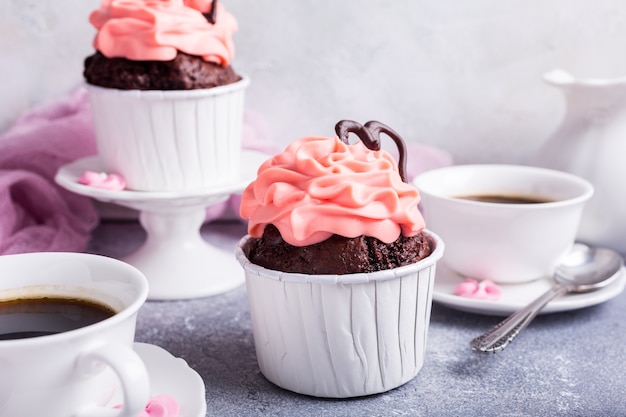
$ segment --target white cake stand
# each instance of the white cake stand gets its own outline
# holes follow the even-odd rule
[[[105,190],[83,185],[77,182],[81,175],[86,171],[104,172],[103,164],[98,156],[83,158],[61,167],[55,178],[58,184],[75,193],[91,197],[103,202],[114,203],[140,211],[140,223],[147,233],[147,239],[140,248],[121,260],[136,267],[146,275],[150,286],[148,298],[152,300],[165,300],[197,298],[224,293],[242,284],[244,280],[244,274],[233,253],[211,245],[202,238],[200,230],[206,215],[206,207],[227,200],[230,195],[241,191],[255,178],[257,168],[269,156],[255,151],[243,151],[239,181],[225,186],[182,192],[153,192],[124,190],[120,191]]]

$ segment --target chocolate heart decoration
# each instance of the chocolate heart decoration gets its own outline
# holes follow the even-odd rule
[[[212,24],[215,24],[216,20],[216,14],[217,4],[218,0],[213,0],[211,10],[208,12],[203,14],[207,21]]]
[[[407,182],[406,165],[406,144],[399,134],[388,126],[378,121],[369,121],[364,125],[351,120],[340,120],[335,127],[335,131],[339,139],[346,144],[350,144],[348,138],[350,133],[356,134],[364,145],[371,150],[377,151],[381,149],[380,133],[384,133],[394,141],[398,149],[399,153],[398,167],[401,178],[404,182]]]

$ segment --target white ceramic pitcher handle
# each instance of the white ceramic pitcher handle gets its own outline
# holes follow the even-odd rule
[[[121,402],[122,406],[119,410],[115,408],[93,407],[79,411],[75,417],[135,417],[144,410],[149,401],[150,390],[148,373],[143,362],[137,353],[129,347],[119,344],[103,344],[82,354],[77,360],[77,372],[87,377],[92,376],[100,372],[103,364],[109,366],[117,375],[120,381],[120,387],[123,398]]]

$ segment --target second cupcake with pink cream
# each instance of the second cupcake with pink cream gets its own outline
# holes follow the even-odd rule
[[[241,134],[243,119],[244,92],[250,79],[234,72],[231,65],[234,54],[233,34],[237,31],[237,21],[219,2],[184,2],[180,0],[103,0],[100,8],[92,13],[90,21],[98,31],[94,39],[95,53],[86,59],[84,73],[90,97],[99,154],[108,172],[123,175],[130,189],[149,191],[183,191],[213,187],[230,183],[238,179],[241,154]]]

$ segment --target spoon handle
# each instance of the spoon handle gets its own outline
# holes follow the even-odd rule
[[[473,339],[470,343],[471,349],[483,352],[497,352],[503,350],[519,333],[523,329],[529,324],[549,301],[568,292],[568,286],[561,284],[555,284],[552,288],[526,306],[514,313],[491,329],[482,335]]]

